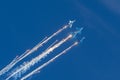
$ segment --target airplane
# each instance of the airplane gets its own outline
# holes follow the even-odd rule
[[[84,42],[83,41],[85,38],[86,37],[82,37],[80,41],[80,42]]]
[[[75,21],[75,20],[70,21],[72,20],[70,20],[68,24],[71,29],[72,27],[72,26]]]
[[[85,38],[86,39],[87,38],[83,37],[81,39],[76,41],[75,44],[76,45],[83,42]]]
[[[75,28],[78,30],[72,33],[74,39],[79,33],[80,35],[83,29],[83,27],[81,28]]]

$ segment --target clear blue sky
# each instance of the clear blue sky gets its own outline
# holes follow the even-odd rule
[[[51,34],[61,27],[61,26],[65,24],[70,20],[76,19],[76,22],[74,26],[79,27],[84,26],[85,28],[83,32],[83,34],[86,38],[86,39],[83,44],[81,44],[70,51],[65,55],[61,57],[47,67],[43,69],[40,73],[33,77],[28,80],[120,80],[120,4],[119,6],[120,2],[119,0],[27,0],[29,1],[19,0],[5,0],[0,2],[0,56],[0,69],[1,69],[11,61],[16,55],[20,55],[22,53],[27,49],[31,48],[38,43],[41,39],[50,34]]]

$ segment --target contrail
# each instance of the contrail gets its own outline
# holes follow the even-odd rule
[[[58,40],[57,40],[51,44],[46,50],[47,50],[58,42]]]
[[[27,53],[25,53],[20,56],[19,55],[19,60],[17,62],[21,61],[23,59],[32,53],[36,51],[37,51],[37,49],[41,47],[43,42],[48,38],[46,37],[41,41],[34,47],[30,50],[27,50]],[[40,46],[40,44],[41,44],[41,45]]]
[[[38,62],[43,58],[48,55],[48,54],[54,50],[67,41],[71,38],[72,38],[73,35],[71,34],[69,35],[58,43],[56,44],[52,47],[47,50],[38,56],[34,58],[29,62],[23,66],[19,69],[18,69],[14,72],[7,78],[5,79],[8,80],[15,75],[23,73],[27,71],[30,67],[34,65]]]
[[[30,54],[30,50],[26,50],[22,55],[18,57],[18,55],[15,59],[14,58],[12,62],[7,65],[7,66],[0,71],[0,76],[7,72],[14,66],[21,60],[24,59],[22,58]],[[48,37],[45,37],[40,43],[46,39]],[[37,47],[37,46],[36,45],[36,47]],[[34,48],[33,47],[33,49],[34,49]],[[31,51],[32,51],[32,50],[31,49]]]
[[[37,72],[40,71],[46,66],[52,62],[59,57],[64,54],[72,48],[78,44],[78,42],[76,42],[70,46],[66,49],[54,57],[47,62],[37,68],[25,76],[20,79],[23,80],[24,80],[28,78]]]
[[[62,32],[64,30],[68,28],[72,28],[71,27],[74,22],[70,24],[69,23],[62,28],[58,30],[58,31],[54,33],[49,37],[48,38],[46,37],[39,43],[37,44],[39,45],[37,45],[30,50],[26,53],[24,53],[12,64],[10,64],[4,68],[0,71],[0,76],[7,72],[12,68],[19,62],[32,53],[33,53],[39,49],[39,48],[43,46],[43,44],[47,43],[47,42],[55,36]]]
[[[0,71],[0,75],[4,74],[5,71],[6,73],[9,69],[10,67],[11,69],[11,65],[17,60],[18,56],[16,57],[4,68]]]

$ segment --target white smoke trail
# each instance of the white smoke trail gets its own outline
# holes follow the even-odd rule
[[[46,50],[47,50],[58,42],[58,40],[57,40],[51,44]]]
[[[45,44],[46,43],[55,36],[57,35],[64,30],[70,26],[64,26],[64,27],[60,29],[56,32],[51,35],[51,36],[46,39],[42,39],[44,40],[37,45],[31,50],[26,54],[21,57],[18,61],[19,62],[20,61],[32,53],[38,50],[38,48],[42,47],[44,43]]]
[[[38,48],[42,47],[44,43],[45,44],[46,43],[55,36],[62,32],[64,30],[71,26],[72,26],[73,22],[72,24],[65,25],[64,27],[60,29],[56,32],[54,33],[49,37],[48,38],[46,37],[39,43],[37,44],[39,45],[37,45],[30,50],[26,53],[21,55],[13,64],[10,64],[4,68],[0,71],[0,76],[7,72],[12,68],[14,67],[12,66],[14,66],[19,62],[32,53],[33,53],[38,50]]]
[[[52,62],[59,57],[64,54],[68,51],[73,47],[77,45],[79,43],[77,42],[76,42],[69,47],[54,57],[47,62],[42,65],[31,72],[25,76],[20,79],[23,80],[24,80],[28,78],[37,72],[40,71],[46,66]]]
[[[14,59],[12,59],[14,60],[10,63],[4,68],[0,71],[0,76],[7,72],[15,65],[22,59],[24,59],[21,57],[27,56],[30,52],[30,50],[26,50],[22,55],[18,57],[18,56]],[[45,37],[40,43],[44,41],[47,37]],[[36,45],[33,49],[37,47]],[[31,49],[31,51],[32,51],[32,50]]]
[[[41,42],[43,42],[48,38],[46,37],[41,41],[34,47],[30,50],[27,50],[26,53],[25,53],[20,56],[19,55],[19,60],[17,62],[21,61],[23,59],[32,53],[36,51],[38,51],[36,50],[42,46],[43,45],[39,45],[43,43]]]
[[[30,70],[30,67],[34,65],[40,61],[40,60],[46,56],[55,49],[59,47],[61,45],[67,41],[71,38],[72,38],[73,35],[69,34],[71,35],[69,35],[58,43],[56,44],[52,47],[47,50],[38,56],[32,59],[31,61],[27,63],[19,69],[18,69],[14,72],[7,78],[5,79],[8,80],[15,75],[15,76],[19,74],[25,73],[29,68]]]
[[[9,71],[7,70],[12,67],[9,67],[17,60],[18,56],[11,61],[13,62],[11,62],[4,68],[0,71],[0,75],[4,74],[5,71]]]

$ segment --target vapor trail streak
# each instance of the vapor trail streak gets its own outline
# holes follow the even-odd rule
[[[12,64],[10,64],[4,68],[0,71],[0,76],[7,72],[14,66],[19,62],[32,53],[33,53],[38,50],[38,48],[42,47],[44,43],[45,44],[46,43],[55,36],[57,35],[64,30],[71,26],[69,23],[68,25],[66,25],[62,28],[58,30],[58,31],[54,33],[49,37],[48,38],[46,37],[39,43],[37,44],[39,45],[37,45],[31,49],[31,50],[24,54],[24,53]]]
[[[54,50],[67,41],[71,38],[72,38],[73,35],[69,34],[71,35],[69,35],[58,43],[53,46],[38,56],[34,58],[29,62],[25,65],[18,69],[14,72],[7,78],[5,79],[8,80],[12,77],[17,74],[20,74],[26,72],[29,68],[37,63],[43,58],[48,55],[48,54]]]
[[[20,61],[30,54],[34,52],[34,49],[38,46],[36,46],[31,50],[27,50],[20,56],[18,57],[17,55],[17,58],[10,63],[4,68],[0,71],[0,76],[7,72],[12,68],[14,67],[12,66],[14,66]],[[45,37],[39,44],[43,42],[47,37]]]
[[[0,75],[1,75],[8,71],[9,69],[10,67],[11,69],[11,65],[17,60],[18,56],[11,61],[13,62],[11,62],[4,68],[0,71]]]
[[[78,44],[78,42],[76,42],[69,47],[54,57],[47,62],[37,68],[25,76],[20,79],[23,80],[24,80],[28,78],[37,72],[40,71],[46,66],[52,62],[59,57],[64,54],[72,48]]]
[[[54,45],[59,41],[57,40],[51,44],[46,50],[53,46]]]
[[[38,51],[36,50],[42,46],[42,45],[39,44],[43,44],[41,43],[47,39],[47,37],[46,37],[41,41],[34,47],[30,50],[27,50],[27,52],[23,54],[20,56],[19,55],[19,60],[17,62],[21,61],[23,59],[32,53],[36,51]]]

